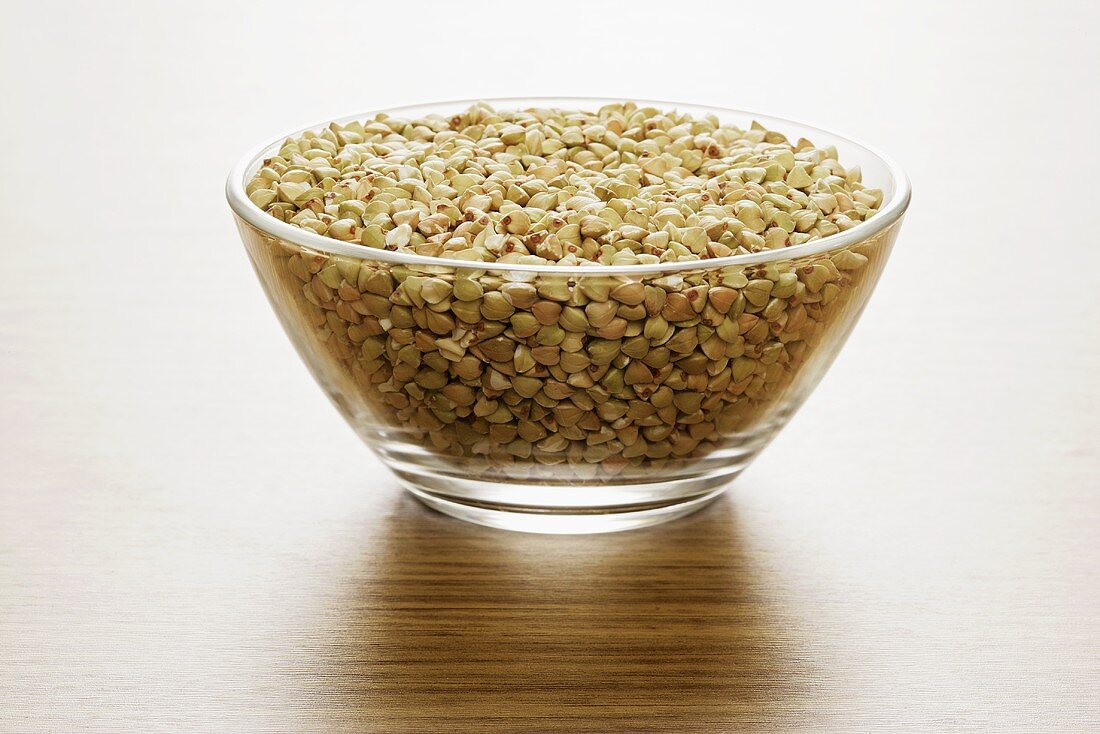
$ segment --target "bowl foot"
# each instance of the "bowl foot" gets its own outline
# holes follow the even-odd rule
[[[594,507],[582,507],[511,505],[483,502],[448,496],[407,484],[406,489],[430,508],[459,519],[495,528],[524,532],[552,534],[581,534],[614,532],[641,528],[666,522],[700,510],[726,491],[728,479],[721,486],[701,494],[664,501],[641,504]]]

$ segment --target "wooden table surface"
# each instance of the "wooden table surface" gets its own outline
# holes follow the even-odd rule
[[[1072,34],[1097,22],[1095,9],[1080,5],[1010,18],[975,7],[816,11],[825,38],[863,27],[858,53],[826,55],[831,73],[806,76],[804,64],[824,51],[778,60],[776,78],[805,81],[795,97],[748,73],[730,90],[722,43],[694,47],[690,85],[664,67],[624,79],[618,93],[768,109],[850,131],[894,153],[911,172],[916,196],[893,258],[861,324],[815,396],[726,497],[695,516],[661,527],[601,537],[517,535],[464,524],[421,508],[352,434],[308,377],[261,296],[220,195],[221,178],[238,155],[261,138],[314,119],[399,102],[527,91],[528,72],[502,64],[477,88],[465,74],[327,75],[312,63],[309,15],[298,6],[194,3],[136,18],[111,5],[61,9],[38,2],[7,11],[0,61],[9,113],[0,118],[5,164],[0,180],[4,274],[0,297],[0,732],[354,732],[1095,731],[1100,729],[1100,253],[1096,240],[1097,107],[1095,49]],[[376,11],[398,32],[361,51],[362,69],[402,56],[400,8]],[[553,20],[559,60],[581,52],[585,35],[567,31],[568,12]],[[587,11],[596,25],[614,20],[642,38],[656,16],[618,17],[609,7]],[[292,43],[289,24],[259,9],[297,10],[304,40]],[[423,47],[449,46],[443,23],[418,30]],[[737,42],[746,59],[771,47],[768,34]],[[563,92],[601,94],[609,88],[587,77]],[[468,69],[482,56],[460,48],[453,68]],[[488,13],[479,22],[486,39],[505,21]],[[500,33],[503,58],[526,42]],[[761,9],[760,28],[775,28],[777,9]],[[294,64],[271,49],[302,48]]]

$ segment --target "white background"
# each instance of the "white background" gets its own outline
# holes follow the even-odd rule
[[[1082,405],[1100,410],[1093,371],[1098,363],[1096,286],[1100,283],[1097,204],[1100,53],[1086,32],[1100,21],[1095,3],[941,3],[431,3],[7,3],[0,28],[3,246],[10,280],[4,298],[37,303],[66,338],[43,340],[36,370],[56,370],[58,379],[124,381],[133,399],[168,400],[162,380],[139,365],[112,363],[109,338],[130,339],[130,329],[180,329],[178,353],[148,356],[182,370],[188,364],[221,371],[219,350],[248,335],[265,361],[287,352],[240,252],[221,191],[224,175],[242,152],[280,132],[352,112],[431,100],[518,95],[590,95],[664,99],[761,110],[843,131],[893,154],[911,174],[915,198],[892,262],[868,313],[822,391],[806,408],[801,428],[840,408],[855,411],[848,428],[867,421],[903,443],[920,442],[919,463],[934,462],[940,441],[975,441],[974,463],[950,469],[981,475],[981,461],[1025,459],[1007,446],[981,446],[982,436],[1009,423],[1034,440],[1027,452],[1095,446],[1098,428]],[[80,324],[80,313],[93,302],[129,319],[126,324]],[[117,404],[104,407],[103,420],[126,422],[138,441],[155,440]],[[320,405],[306,380],[296,379],[283,398]],[[950,385],[924,378],[931,367],[959,364]],[[1020,481],[1042,481],[1021,468]]]
[[[804,440],[863,443],[887,435],[897,451],[884,471],[956,476],[979,486],[995,466],[1010,463],[1020,489],[1060,480],[1034,459],[1096,453],[1100,404],[1098,152],[1100,53],[1088,33],[1100,20],[1092,3],[653,3],[270,3],[9,3],[0,24],[3,162],[0,201],[9,318],[41,318],[33,353],[8,355],[8,389],[27,389],[29,378],[72,386],[101,426],[80,445],[110,437],[109,449],[137,459],[172,451],[178,436],[149,429],[148,416],[198,408],[183,386],[206,389],[209,380],[245,401],[251,391],[278,396],[255,421],[276,441],[289,426],[277,416],[309,414],[324,426],[338,421],[298,368],[248,269],[222,195],[223,178],[241,153],[281,132],[349,113],[431,100],[518,95],[584,95],[656,98],[759,110],[834,128],[890,152],[910,172],[915,196],[895,253],[864,320],[820,390],[755,470],[780,472]],[[179,335],[139,362],[119,351],[152,330]],[[214,431],[256,430],[232,413]],[[226,352],[244,344],[251,357],[227,363]],[[948,443],[970,445],[967,451],[944,451]]]
[[[234,487],[270,485],[273,507],[294,502],[299,485],[317,493],[313,512],[354,505],[361,490],[399,491],[312,384],[277,325],[247,264],[221,190],[230,166],[247,150],[281,132],[353,112],[451,98],[543,95],[641,97],[759,110],[842,131],[891,153],[910,173],[915,195],[891,261],[863,320],[816,394],[735,488],[741,512],[782,512],[784,533],[771,540],[813,565],[812,578],[836,576],[958,600],[981,623],[966,634],[998,629],[1019,636],[1019,650],[1045,656],[1053,688],[1096,667],[1096,654],[1074,641],[1097,638],[1096,536],[1066,529],[1100,525],[1100,204],[1098,4],[1083,2],[769,2],[765,3],[268,2],[4,3],[0,20],[0,549],[14,578],[40,567],[38,538],[75,518],[81,504],[164,502],[212,547],[247,512]],[[952,639],[936,637],[895,680],[919,688]],[[87,493],[16,514],[12,508],[85,477]],[[1050,601],[1043,613],[1023,622],[1012,604],[1022,594]],[[845,528],[853,507],[873,507],[882,519],[872,527]],[[968,596],[968,578],[994,580],[996,600]],[[23,705],[39,711],[38,687],[26,684]],[[189,488],[216,488],[217,501],[195,499]],[[992,655],[993,671],[1010,668],[1012,654]],[[1067,708],[1094,706],[1078,693],[1066,699]]]

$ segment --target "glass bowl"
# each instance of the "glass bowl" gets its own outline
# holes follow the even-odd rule
[[[865,183],[883,189],[883,205],[874,217],[838,234],[787,248],[705,261],[628,266],[530,266],[450,260],[386,251],[330,239],[280,221],[255,206],[246,195],[246,183],[292,131],[244,157],[231,171],[226,193],[246,249],[275,313],[309,369],[349,424],[413,494],[431,507],[459,518],[496,527],[539,532],[572,533],[622,530],[658,523],[693,512],[719,496],[784,426],[822,377],[850,333],[882,273],[910,198],[909,181],[895,162],[864,144],[804,124],[750,112],[659,102],[644,102],[747,127],[754,120],[791,138],[806,137],[819,147],[834,145],[844,166],[860,165]],[[548,98],[490,99],[498,109],[542,107],[596,108],[612,100]],[[384,110],[393,117],[453,114],[473,101],[455,101]],[[367,112],[338,122],[373,116]]]

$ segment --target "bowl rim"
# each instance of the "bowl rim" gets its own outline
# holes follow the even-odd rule
[[[386,263],[478,271],[551,273],[567,276],[576,274],[624,275],[719,269],[732,266],[755,265],[790,260],[837,250],[868,239],[886,230],[902,218],[911,200],[911,186],[907,175],[894,159],[876,148],[849,136],[797,120],[748,110],[663,100],[599,97],[498,97],[494,98],[450,100],[410,104],[347,115],[306,126],[278,136],[250,150],[231,169],[225,188],[227,201],[237,217],[263,233],[311,250]],[[660,106],[697,113],[733,114],[760,120],[766,127],[782,132],[784,124],[800,126],[830,139],[825,144],[841,141],[861,149],[884,165],[895,187],[890,198],[873,217],[846,230],[808,243],[754,253],[702,260],[632,265],[612,265],[592,264],[574,265],[505,263],[458,260],[384,250],[334,239],[288,224],[268,214],[253,203],[245,193],[246,177],[259,161],[288,138],[335,123],[339,124],[368,118],[378,114],[399,115],[406,111],[429,107],[452,106],[461,109],[483,101],[499,108],[566,107],[572,103],[598,106],[627,101],[642,105]]]

